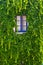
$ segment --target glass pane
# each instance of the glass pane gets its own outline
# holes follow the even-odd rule
[[[22,30],[26,31],[26,26],[24,26],[23,25]]]
[[[17,21],[17,25],[21,25],[21,21],[19,21],[21,20]]]
[[[26,21],[22,21],[22,25],[26,25]]]
[[[20,20],[21,18],[21,16],[17,16],[17,20]]]
[[[22,16],[22,20],[26,20],[26,16]]]
[[[17,31],[20,31],[21,29],[21,27],[19,26],[17,26]]]

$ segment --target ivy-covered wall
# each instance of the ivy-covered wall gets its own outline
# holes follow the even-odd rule
[[[0,65],[41,65],[43,61],[43,1],[41,0],[16,0],[18,1],[14,0],[0,0]],[[16,16],[18,15],[22,15],[20,16],[25,15],[26,15],[27,19],[27,23],[28,21],[29,23],[28,29],[26,33],[21,35],[17,35],[16,32],[13,31],[13,27],[15,26],[16,28]]]

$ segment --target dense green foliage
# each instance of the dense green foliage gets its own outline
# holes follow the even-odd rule
[[[43,48],[43,1],[41,0],[16,0],[18,1],[14,0],[0,0],[0,65],[41,65],[41,64],[43,60],[43,50],[42,52]],[[17,35],[16,32],[13,31],[13,27],[16,26],[16,16],[19,15],[26,15],[27,19],[27,23],[28,21],[29,23],[28,29],[26,33],[21,35]]]

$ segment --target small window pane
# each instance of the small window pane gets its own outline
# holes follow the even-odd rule
[[[20,20],[21,18],[21,16],[17,16],[17,20]]]
[[[21,27],[19,26],[17,26],[17,30],[20,31],[21,29]]]
[[[26,20],[26,16],[22,16],[22,20]]]
[[[23,26],[23,30],[26,31],[26,26]]]
[[[17,21],[17,25],[21,25],[21,21]]]
[[[26,21],[22,21],[22,25],[26,25]]]

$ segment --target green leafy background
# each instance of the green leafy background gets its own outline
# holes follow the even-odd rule
[[[0,65],[41,65],[43,61],[43,0],[16,0],[18,1],[14,0],[0,0]],[[18,15],[23,16],[21,15],[26,15],[27,19],[27,22],[29,22],[29,25],[26,33],[21,35],[19,34],[20,35],[15,34],[17,33],[13,31],[13,27],[15,26],[16,28],[16,16]]]

